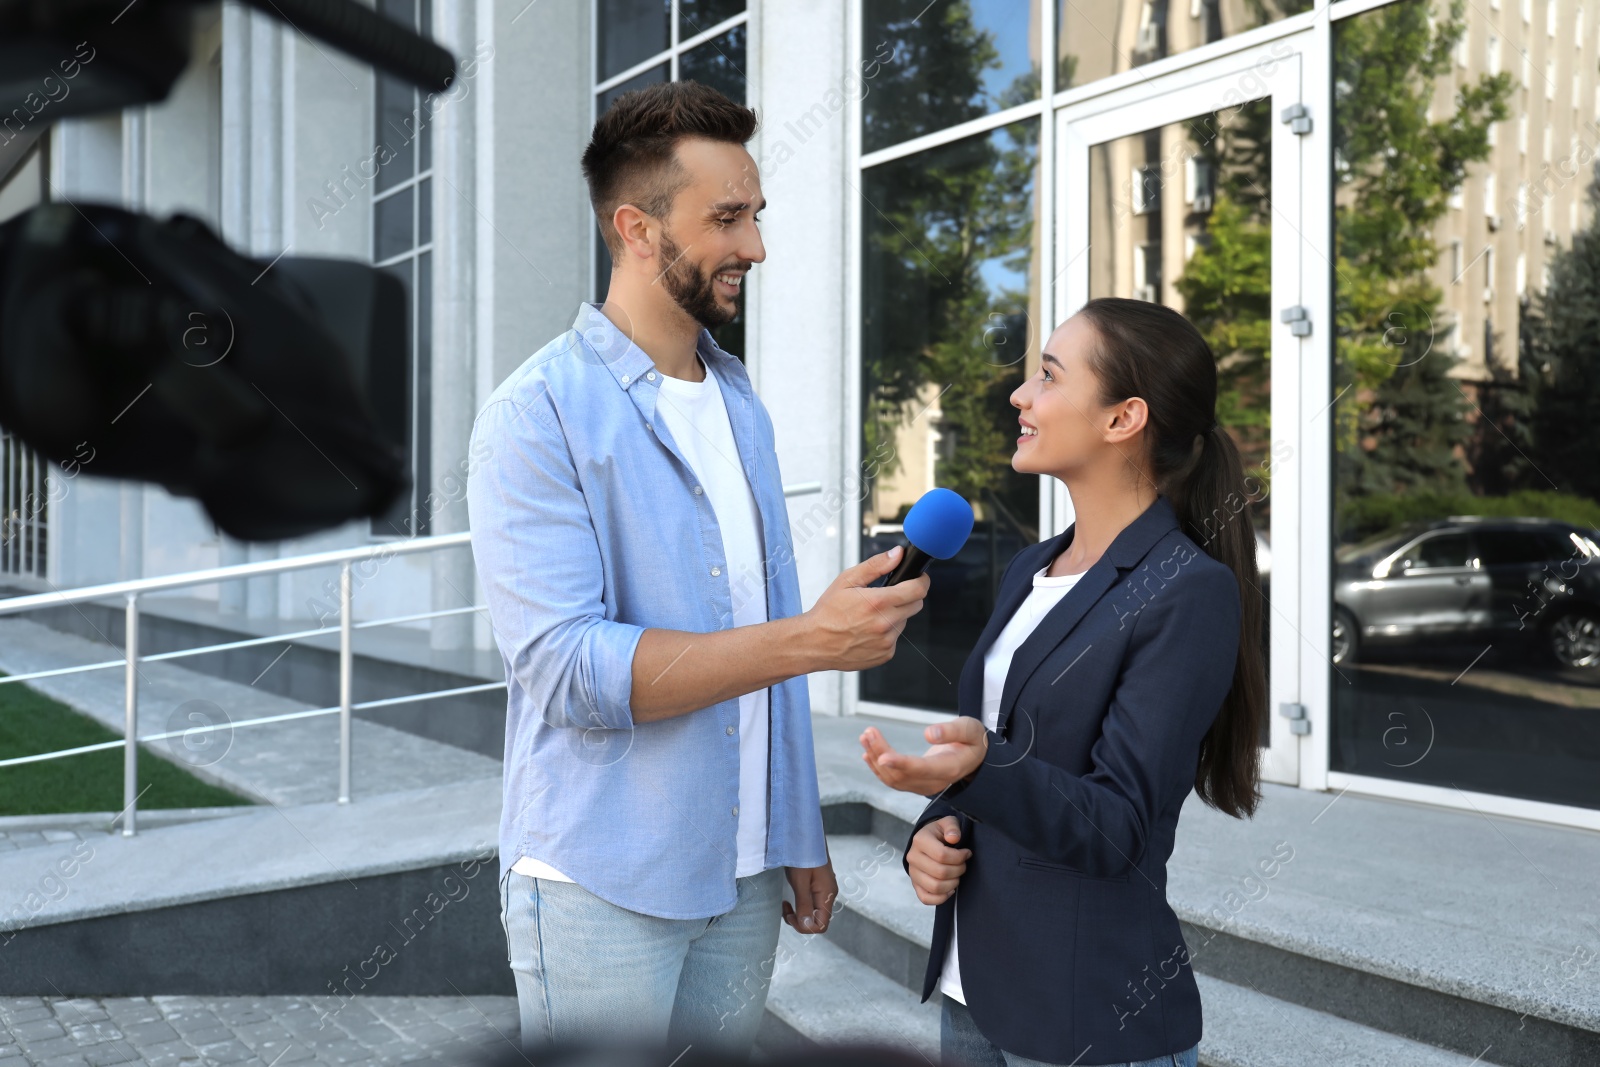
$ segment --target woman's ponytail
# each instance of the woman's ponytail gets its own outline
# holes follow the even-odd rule
[[[1169,497],[1185,531],[1204,551],[1233,570],[1240,592],[1240,638],[1233,683],[1210,730],[1202,740],[1195,789],[1204,801],[1235,817],[1252,816],[1260,798],[1259,784],[1260,734],[1267,701],[1262,641],[1263,611],[1255,536],[1241,458],[1231,435],[1219,426],[1204,432],[1200,460],[1182,483],[1173,485]]]
[[[1265,724],[1267,698],[1262,636],[1263,610],[1254,531],[1242,460],[1231,435],[1216,422],[1217,362],[1206,340],[1185,317],[1162,305],[1136,300],[1104,298],[1089,302],[1082,310],[1102,341],[1090,362],[1102,387],[1101,402],[1108,406],[1134,396],[1145,399],[1149,412],[1150,461],[1159,491],[1168,498],[1185,533],[1209,555],[1228,566],[1237,580],[1241,604],[1239,645],[1232,685],[1200,748],[1194,789],[1204,802],[1234,817],[1252,816],[1259,801],[1260,735]]]

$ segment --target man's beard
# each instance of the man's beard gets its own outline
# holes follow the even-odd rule
[[[702,274],[696,266],[682,259],[682,251],[663,230],[661,237],[661,254],[669,265],[662,276],[669,295],[688,315],[705,328],[714,329],[732,321],[738,314],[737,304],[730,309],[723,307],[717,297],[712,273]]]

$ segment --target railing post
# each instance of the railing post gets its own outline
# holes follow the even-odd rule
[[[125,719],[123,836],[130,837],[136,833],[137,772],[138,768],[137,731],[137,671],[139,618],[137,592],[126,595],[125,622]]]
[[[350,749],[351,731],[352,681],[352,577],[350,560],[341,563],[340,582],[340,638],[339,661],[340,731],[340,780],[338,802],[344,804],[350,803],[351,781],[351,754]]]

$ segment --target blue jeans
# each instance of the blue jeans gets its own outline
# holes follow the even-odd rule
[[[706,919],[663,919],[613,905],[575,883],[529,877],[509,870],[501,886],[502,919],[517,992],[524,1048],[555,1042],[640,1043],[679,1051],[690,1043],[748,1056],[762,1016],[775,963],[786,877],[781,866],[736,881],[737,901],[731,911]]]
[[[991,1042],[979,1031],[966,1006],[949,996],[940,994],[942,1002],[941,1025],[941,1059],[946,1067],[1050,1067],[1044,1062],[1001,1050]],[[1198,1067],[1198,1044],[1187,1050],[1146,1060],[1106,1067]]]

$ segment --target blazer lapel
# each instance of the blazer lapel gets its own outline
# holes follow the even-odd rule
[[[1003,689],[996,732],[1003,735],[1019,692],[1050,652],[1066,639],[1088,610],[1119,580],[1122,572],[1138,565],[1160,538],[1179,526],[1175,514],[1165,496],[1161,496],[1116,536],[1111,545],[1059,602],[1042,619],[1013,654]],[[1021,587],[1011,591],[989,622],[996,636],[1032,587],[1031,570],[1012,584]],[[976,704],[981,706],[981,664],[978,673],[980,690]],[[1045,558],[1053,558],[1059,549],[1052,547]],[[1061,537],[1070,540],[1075,524]],[[987,628],[984,636],[990,643],[994,639]]]
[[[1108,553],[1102,555],[1054,607],[1039,622],[1033,631],[1014,652],[1004,683],[996,732],[1003,735],[1020,689],[1051,651],[1063,641],[1086,613],[1117,580],[1118,572]]]
[[[995,606],[964,668],[958,693],[958,714],[981,718],[982,713],[983,660],[998,635],[1032,589],[1032,574],[1038,570],[1044,560],[1051,559],[1069,543],[1074,529],[1070,526],[1067,531],[1046,542],[1040,542],[1021,550],[1032,557],[1020,563],[1011,579],[999,590]]]

